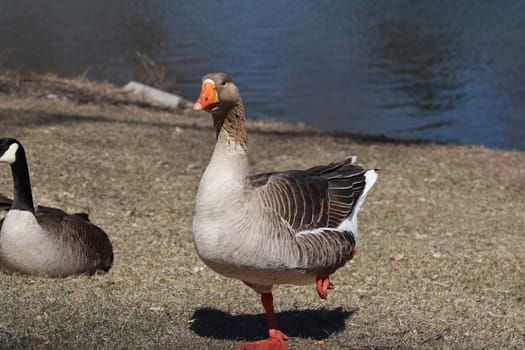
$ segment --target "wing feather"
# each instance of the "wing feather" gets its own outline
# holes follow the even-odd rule
[[[355,245],[355,239],[351,232],[327,228],[300,232],[297,236],[297,243],[299,248],[302,267],[307,270],[314,272],[317,275],[329,275],[346,263],[351,255],[352,249]]]
[[[362,167],[351,164],[352,160],[350,158],[342,162],[329,164],[325,166],[319,166],[304,170],[295,170],[280,172],[258,174],[251,177],[251,183],[263,199],[264,205],[274,211],[296,232],[324,227],[335,228],[349,216],[357,200],[364,190],[365,184],[365,171]]]
[[[71,242],[66,244],[77,249],[75,255],[84,257],[86,260],[96,262],[91,273],[93,273],[97,270],[109,270],[113,261],[112,245],[106,233],[101,229],[89,221],[88,215],[84,213],[72,214],[68,214],[57,208],[38,206],[36,212],[36,216],[39,223],[46,231],[56,236],[61,242]]]

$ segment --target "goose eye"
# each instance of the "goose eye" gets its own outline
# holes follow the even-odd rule
[[[221,86],[225,86],[227,82],[225,81],[224,80],[221,84]]]
[[[7,150],[8,146],[7,148],[7,145],[0,145],[0,150],[4,151]]]

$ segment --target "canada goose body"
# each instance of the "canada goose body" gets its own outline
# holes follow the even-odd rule
[[[334,288],[328,277],[354,256],[358,237],[357,216],[367,194],[377,179],[377,172],[354,165],[354,157],[335,163],[308,169],[249,175],[244,109],[238,89],[228,75],[221,73],[212,73],[204,77],[200,96],[193,109],[203,109],[212,114],[217,136],[215,148],[209,164],[202,176],[196,198],[193,232],[194,242],[198,255],[210,268],[225,276],[240,279],[261,294],[262,302],[267,313],[270,338],[259,342],[238,344],[243,349],[286,349],[285,335],[278,330],[273,308],[272,286],[276,284],[302,284],[315,283],[320,297],[326,298],[328,289]]]
[[[0,225],[0,265],[5,271],[54,277],[78,274],[92,274],[99,270],[107,271],[111,267],[113,260],[112,246],[106,233],[89,221],[87,214],[68,214],[60,209],[40,206],[34,208],[28,168],[24,148],[16,139],[2,138],[0,142],[0,162],[5,162],[10,164],[13,176],[14,186],[14,198],[6,215]],[[0,196],[0,205],[7,205],[9,201],[8,197]]]

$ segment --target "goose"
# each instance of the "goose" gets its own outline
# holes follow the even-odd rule
[[[193,238],[196,251],[199,257],[209,268],[224,276],[241,280],[259,294],[266,313],[269,337],[262,340],[237,344],[237,348],[245,349],[282,350],[287,349],[286,341],[287,337],[278,327],[273,304],[272,286],[280,284],[315,284],[318,295],[325,300],[329,289],[335,288],[328,277],[355,255],[358,237],[357,216],[367,194],[377,179],[377,172],[354,165],[355,156],[342,161],[306,169],[264,173],[250,176],[247,155],[247,137],[243,104],[237,86],[226,73],[211,73],[203,76],[200,96],[193,106],[193,110],[203,110],[211,114],[216,133],[216,143],[209,163],[202,175],[196,196],[193,224]]]
[[[19,273],[33,275],[42,275],[52,277],[61,277],[80,274],[93,274],[97,271],[108,271],[112,265],[113,259],[112,245],[106,233],[101,229],[89,221],[88,215],[84,213],[68,214],[60,209],[42,206],[34,207],[28,167],[24,148],[20,142],[12,138],[0,138],[0,162],[10,164],[14,185],[14,197],[12,201],[3,195],[0,199],[0,204],[3,208],[8,210],[0,227],[0,267],[9,273]]]

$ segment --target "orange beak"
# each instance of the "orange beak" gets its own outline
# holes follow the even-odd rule
[[[207,79],[203,82],[200,95],[197,100],[193,106],[193,110],[200,110],[202,109],[207,110],[211,110],[219,101],[218,96],[215,84],[211,79]]]

